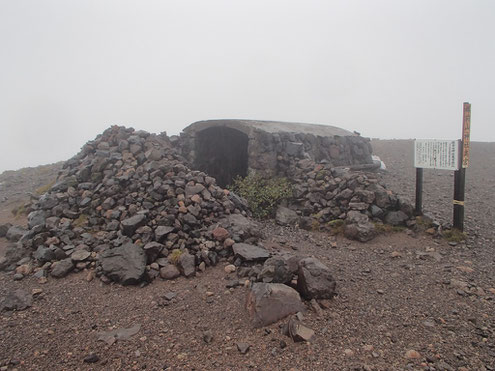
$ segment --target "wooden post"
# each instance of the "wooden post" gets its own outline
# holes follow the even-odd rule
[[[419,216],[423,214],[422,211],[422,204],[423,182],[423,168],[416,168],[416,191],[415,210],[415,214]]]
[[[454,196],[453,205],[454,203],[453,218],[453,226],[462,232],[464,229],[464,212],[465,190],[465,176],[469,161],[470,135],[470,130],[471,106],[467,101],[463,105],[463,127],[459,165],[459,170],[455,171]]]
[[[455,171],[454,186],[454,201],[453,199],[454,206],[453,213],[454,211],[453,220],[453,226],[462,232],[464,223],[464,206],[465,184],[465,170],[467,169],[461,167],[459,170]]]

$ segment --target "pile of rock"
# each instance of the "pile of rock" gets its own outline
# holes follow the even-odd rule
[[[215,179],[199,171],[192,171],[173,148],[166,134],[155,135],[129,128],[113,126],[95,139],[84,145],[80,153],[65,163],[56,183],[31,206],[27,231],[13,226],[5,232],[11,241],[18,241],[17,247],[9,249],[7,257],[0,265],[15,267],[20,254],[31,251],[36,263],[26,257],[16,269],[18,278],[34,270],[39,277],[49,274],[56,277],[62,277],[72,271],[92,268],[102,280],[133,284],[160,276],[172,279],[180,274],[192,276],[197,270],[216,263],[219,258],[231,254],[231,246],[236,242],[255,241],[259,230],[248,218],[248,209],[244,200],[216,185]]]
[[[281,224],[288,224],[298,222],[302,227],[317,229],[331,229],[333,225],[342,226],[335,220],[346,220],[345,233],[347,237],[364,241],[372,239],[375,235],[375,223],[384,223],[392,225],[410,225],[414,223],[413,216],[413,208],[409,201],[399,197],[383,187],[373,173],[367,173],[341,168],[334,168],[325,163],[317,164],[313,160],[306,159],[294,161],[287,174],[294,183],[294,196],[289,202],[288,209],[281,208],[277,213],[277,221]]]
[[[300,297],[312,302],[312,305],[318,306],[316,300],[325,299],[331,299],[336,293],[336,282],[329,268],[316,258],[296,256],[285,252],[283,253],[268,250],[262,247],[237,242],[233,247],[235,265],[226,267],[226,272],[236,271],[239,280],[232,280],[227,283],[227,287],[234,287],[241,284],[247,280],[251,281],[251,288],[248,294],[246,305],[254,326],[259,327],[265,326],[278,321],[289,315],[304,311],[306,308]]]

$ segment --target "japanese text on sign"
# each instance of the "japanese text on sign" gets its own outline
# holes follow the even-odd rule
[[[418,168],[427,168],[447,170],[459,170],[459,141],[426,139],[420,139],[415,141],[414,150],[414,157],[415,161],[414,166]]]
[[[463,143],[462,150],[462,167],[467,169],[469,162],[470,136],[470,131],[471,109],[471,104],[466,102],[463,106],[463,135],[462,139]]]

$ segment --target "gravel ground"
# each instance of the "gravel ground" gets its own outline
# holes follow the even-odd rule
[[[224,262],[193,279],[180,278],[174,281],[157,281],[143,288],[103,284],[98,280],[87,281],[88,272],[81,272],[60,280],[50,279],[42,285],[34,277],[14,282],[11,275],[0,274],[0,294],[17,287],[37,292],[32,308],[18,312],[0,313],[0,365],[9,370],[68,370],[83,369],[121,370],[136,369],[161,370],[242,370],[246,369],[285,370],[495,370],[495,294],[493,244],[493,199],[495,143],[474,143],[467,181],[466,229],[469,236],[467,242],[451,246],[444,240],[422,233],[399,232],[380,236],[366,245],[326,234],[279,227],[270,222],[264,223],[265,247],[287,249],[303,256],[313,255],[319,258],[336,273],[338,296],[326,303],[326,308],[320,314],[308,309],[304,316],[304,324],[316,331],[311,343],[295,343],[280,333],[279,323],[260,330],[252,328],[244,308],[247,288],[226,289],[225,284],[232,276],[223,271]],[[373,141],[374,151],[387,163],[388,171],[382,178],[390,188],[413,199],[414,193],[414,173],[411,141]],[[450,222],[453,177],[447,172],[425,171],[425,208],[443,221]],[[138,324],[142,327],[129,340],[119,340],[111,345],[98,340],[98,332],[131,327]],[[251,346],[247,354],[240,354],[236,342],[246,342]],[[93,353],[96,363],[85,363],[84,358]],[[170,292],[178,294],[171,301],[164,297]],[[210,343],[203,341],[205,333],[213,336]]]

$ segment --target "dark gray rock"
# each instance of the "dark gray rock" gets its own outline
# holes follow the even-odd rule
[[[234,256],[240,259],[245,262],[250,262],[263,261],[270,257],[270,253],[266,249],[256,246],[244,243],[235,243],[232,248],[233,248]]]
[[[161,243],[164,242],[168,234],[174,231],[175,228],[170,226],[157,226],[155,230],[155,240]]]
[[[286,284],[290,283],[295,273],[297,273],[297,261],[293,266],[291,270],[290,263],[290,258],[281,256],[275,256],[270,258],[265,261],[260,273],[258,276],[258,280],[263,282],[274,283],[281,283]]]
[[[35,210],[37,211],[33,211],[28,214],[28,228],[31,229],[39,225],[45,225],[46,215],[44,211],[42,210]]]
[[[53,262],[52,268],[50,273],[51,275],[52,276],[56,278],[60,278],[64,277],[74,269],[74,265],[71,258],[67,258],[54,263]]]
[[[279,206],[276,211],[276,215],[275,219],[277,223],[278,224],[283,226],[290,225],[294,225],[298,223],[299,219],[299,218],[298,214],[294,211],[288,208],[283,206]]]
[[[49,262],[55,260],[56,257],[54,249],[40,245],[37,249],[33,254],[33,257],[41,263],[44,263]]]
[[[144,276],[146,265],[146,256],[142,248],[132,243],[127,243],[127,244],[111,249],[106,250],[101,254],[100,259],[103,273],[112,280],[125,285],[137,284],[141,282]]]
[[[184,252],[179,256],[177,264],[179,269],[179,270],[184,277],[189,277],[194,276],[196,272],[195,267],[195,256],[190,254],[186,252]]]
[[[312,339],[315,333],[313,330],[305,326],[298,320],[296,316],[293,316],[289,321],[288,326],[289,336],[295,341],[293,342],[309,341]]]
[[[370,222],[363,222],[365,223],[353,224],[349,224],[345,226],[344,230],[344,234],[346,238],[360,241],[361,242],[366,242],[372,240],[376,235],[376,230],[374,224]]]
[[[30,253],[30,251],[20,243],[15,244],[9,244],[6,249],[3,257],[0,257],[0,271],[6,270],[10,271],[16,268],[16,263],[24,257],[28,256]]]
[[[344,236],[350,239],[357,240],[362,242],[366,242],[372,239],[376,236],[376,232],[374,224],[369,221],[369,217],[366,215],[354,210],[352,210],[347,213],[347,216],[345,222],[347,223],[344,229]]]
[[[299,261],[297,289],[304,298],[310,300],[314,298],[317,299],[331,299],[335,294],[336,282],[331,273],[328,267],[315,258],[306,258]]]
[[[199,184],[191,185],[186,185],[185,192],[186,197],[190,197],[194,195],[202,192],[205,188],[203,185],[198,183]]]
[[[125,235],[131,237],[135,234],[136,229],[142,226],[146,223],[146,216],[142,214],[137,214],[129,218],[125,219],[121,222],[123,233]]]
[[[254,283],[248,294],[246,307],[255,327],[260,327],[269,325],[291,314],[296,313],[305,309],[298,292],[290,287],[283,284],[269,283]]]
[[[88,251],[84,249],[76,249],[71,255],[71,259],[75,262],[79,262],[83,261],[87,259],[91,256],[91,253]]]
[[[409,219],[408,215],[403,212],[404,211],[398,210],[400,211],[391,211],[386,214],[384,220],[385,223],[395,226],[402,225]]]
[[[0,300],[0,311],[8,311],[15,310],[19,311],[24,310],[32,306],[33,298],[31,294],[21,289],[17,289],[17,290],[10,292]]]
[[[6,236],[7,232],[12,225],[9,223],[5,223],[7,224],[0,224],[0,238],[2,238]]]
[[[147,264],[150,264],[154,262],[159,256],[163,250],[165,246],[157,242],[149,242],[144,246],[144,250],[146,255]]]
[[[15,242],[19,241],[22,237],[27,231],[23,228],[19,226],[15,226],[15,225],[9,228],[6,234],[6,238],[10,241]]]

